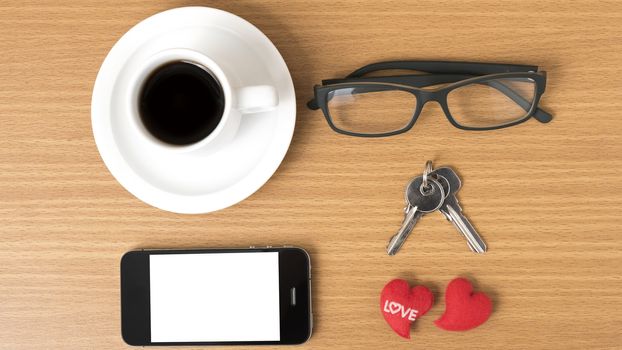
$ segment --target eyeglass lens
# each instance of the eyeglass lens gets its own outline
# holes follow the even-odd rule
[[[405,128],[412,119],[417,103],[416,98],[412,93],[401,90],[389,90],[385,87],[376,88],[366,86],[358,88],[351,87],[333,90],[328,95],[328,106],[330,117],[334,125],[339,129],[355,133],[368,134],[378,134],[396,131]]]
[[[493,127],[499,126],[520,120],[525,117],[533,105],[536,92],[536,83],[530,78],[504,78],[487,80],[463,86],[450,91],[447,97],[447,104],[451,115],[457,123],[463,126],[476,128]]]

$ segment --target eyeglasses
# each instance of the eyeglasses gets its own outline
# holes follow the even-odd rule
[[[538,66],[436,61],[394,61],[370,64],[354,71],[345,78],[325,80],[314,88],[314,98],[306,105],[313,110],[321,109],[330,127],[336,132],[352,136],[371,137],[383,137],[403,133],[412,128],[426,103],[430,101],[438,102],[451,124],[460,129],[469,130],[492,130],[512,126],[526,121],[532,117],[542,123],[547,123],[553,119],[552,115],[539,108],[538,104],[546,86],[546,72],[538,70]],[[421,72],[421,74],[363,77],[364,75],[385,70],[411,70]]]

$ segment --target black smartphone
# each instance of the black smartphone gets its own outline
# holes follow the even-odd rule
[[[252,247],[247,249],[143,250],[128,251],[121,259],[121,319],[122,337],[127,344],[139,346],[154,345],[225,345],[298,344],[303,343],[310,337],[312,330],[310,259],[306,251],[300,248],[288,247],[275,247],[256,248]]]

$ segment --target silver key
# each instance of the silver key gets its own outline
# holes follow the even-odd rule
[[[427,188],[423,186],[423,176],[420,176],[410,181],[406,188],[405,195],[406,208],[405,209],[405,217],[401,227],[395,235],[391,238],[387,247],[387,253],[394,256],[399,250],[411,232],[418,221],[424,214],[438,210],[444,201],[445,193],[441,184],[434,179],[430,178],[427,179],[428,184]]]
[[[486,252],[487,246],[481,237],[469,221],[463,214],[457,198],[456,193],[461,189],[461,180],[452,168],[447,167],[443,167],[434,170],[430,175],[438,181],[443,186],[446,193],[444,202],[439,209],[443,214],[465,238],[469,247],[473,252],[480,253]]]

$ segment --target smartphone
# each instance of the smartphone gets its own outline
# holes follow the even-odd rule
[[[252,247],[247,249],[147,250],[128,251],[121,259],[121,319],[122,337],[127,344],[136,346],[159,345],[253,345],[302,344],[310,337],[312,329],[311,290],[311,271],[310,258],[306,251],[300,248],[288,247],[275,248],[271,247],[257,248]]]

